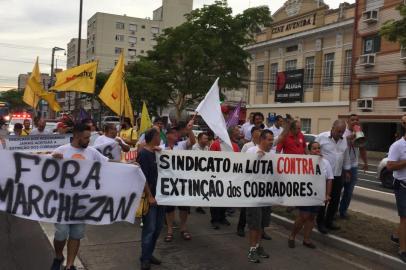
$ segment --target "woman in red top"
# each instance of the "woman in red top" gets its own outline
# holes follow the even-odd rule
[[[306,154],[306,144],[304,136],[301,130],[301,123],[297,119],[287,123],[287,127],[283,131],[279,137],[276,149],[276,153],[291,154]]]

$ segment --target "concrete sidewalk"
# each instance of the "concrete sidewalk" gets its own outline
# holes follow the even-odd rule
[[[210,228],[209,223],[209,215],[196,214],[192,209],[189,228],[193,238],[190,242],[181,239],[179,231],[175,231],[174,242],[166,243],[162,240],[165,235],[165,227],[157,246],[156,254],[164,263],[160,266],[153,266],[153,269],[194,269],[198,270],[209,269],[296,269],[341,269],[384,269],[386,268],[372,263],[345,252],[330,248],[325,245],[315,242],[318,247],[315,251],[302,246],[301,242],[297,241],[297,246],[294,250],[287,247],[287,236],[289,232],[281,226],[273,224],[267,230],[274,240],[262,242],[265,249],[271,254],[271,259],[265,259],[259,264],[247,263],[247,239],[238,237],[235,233],[235,227],[238,221],[237,216],[229,218],[233,226],[223,227],[217,231]],[[140,269],[139,261],[140,249],[140,234],[141,230],[139,226],[125,223],[120,223],[109,226],[88,226],[86,239],[81,243],[80,259],[87,270]]]

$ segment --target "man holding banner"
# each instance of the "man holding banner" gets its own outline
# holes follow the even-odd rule
[[[250,207],[246,208],[246,213],[249,230],[249,241],[250,247],[248,257],[249,262],[257,263],[261,262],[259,258],[269,258],[270,256],[265,252],[264,248],[260,245],[263,233],[264,228],[269,226],[270,220],[271,209],[270,205],[265,207]],[[246,151],[249,153],[253,153],[258,155],[258,159],[260,159],[267,154],[269,154],[272,148],[274,139],[272,131],[268,130],[262,130],[260,137],[260,143],[256,146],[252,147]]]
[[[102,153],[106,156],[107,156],[112,160],[116,161],[120,161],[121,159],[121,151],[117,151],[117,155],[114,155],[113,151],[115,147],[119,147],[123,152],[127,152],[130,150],[130,146],[125,143],[121,138],[117,137],[117,131],[116,127],[113,123],[109,123],[105,125],[104,131],[104,135],[98,137],[95,141],[93,146],[98,149],[102,151]],[[104,145],[111,148],[111,151],[106,152],[102,150],[101,150],[101,146],[103,146]]]
[[[60,270],[62,264],[64,260],[63,250],[67,241],[67,261],[65,269],[70,270],[77,270],[74,266],[74,261],[79,251],[80,241],[84,236],[85,230],[85,224],[62,224],[56,223],[55,228],[54,247],[56,256],[52,265],[51,270]],[[99,153],[95,148],[88,147],[90,139],[90,128],[83,124],[78,124],[74,126],[73,133],[73,139],[71,143],[56,148],[52,154],[52,157],[59,159],[69,159],[90,160],[102,162],[107,162],[108,158]]]

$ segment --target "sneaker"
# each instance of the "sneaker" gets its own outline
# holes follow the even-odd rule
[[[76,267],[72,265],[70,268],[66,268],[66,267],[63,269],[68,270],[77,270],[77,268]]]
[[[64,257],[60,258],[62,259],[54,258],[51,268],[51,270],[60,270],[63,262],[64,261]]]
[[[260,246],[256,249],[257,251],[257,253],[260,258],[269,258],[270,256],[271,255],[267,254],[262,246]]]
[[[257,249],[253,249],[249,251],[248,256],[248,261],[254,263],[260,263],[259,257],[257,251]]]
[[[394,243],[398,245],[399,245],[399,238],[394,236],[393,233],[390,237],[390,240]]]
[[[405,263],[406,263],[406,252],[399,252],[398,254],[401,260]]]
[[[150,260],[150,264],[159,265],[161,265],[162,262],[154,256],[152,256]]]
[[[317,228],[320,233],[323,234],[328,234],[328,231],[324,225],[319,225]]]
[[[145,262],[141,262],[141,270],[150,270],[151,268],[150,262],[148,261],[143,261]]]

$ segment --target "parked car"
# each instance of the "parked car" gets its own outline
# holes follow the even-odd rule
[[[377,168],[377,179],[381,181],[383,187],[393,189],[393,183],[394,179],[393,176],[393,172],[387,169],[386,167],[388,159],[386,154],[386,157],[381,160]]]

